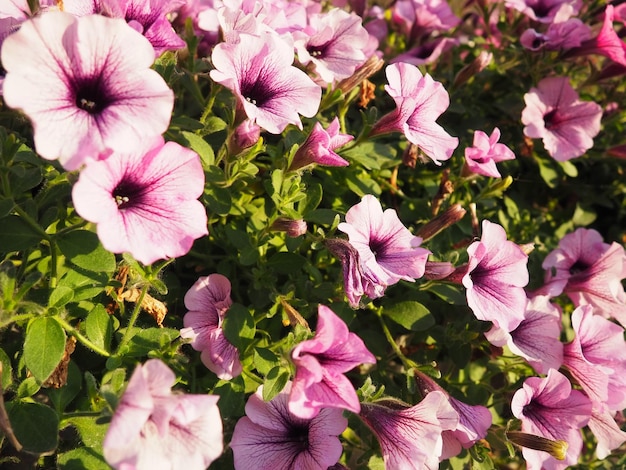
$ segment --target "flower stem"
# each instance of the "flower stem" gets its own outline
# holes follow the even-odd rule
[[[10,316],[12,317],[8,319],[3,322],[0,322],[0,330],[13,323],[16,322],[23,320],[27,320],[35,316],[35,314],[31,313],[24,313],[26,314],[21,314]]]
[[[384,333],[386,338],[397,356],[401,361],[404,366],[407,370],[414,368],[415,366],[402,352],[397,344],[384,320],[382,314],[382,309],[375,310],[378,317]]]
[[[75,328],[66,321],[58,316],[54,316],[55,321],[60,324],[67,333],[73,336],[80,342],[84,345],[98,354],[105,357],[110,357],[110,353],[102,348],[96,345],[91,341],[83,335]]]
[[[146,284],[142,289],[136,303],[123,336],[120,342],[116,351],[115,355],[118,355],[122,349],[130,340],[132,336],[131,332],[141,310],[141,305],[145,296],[149,290],[150,284]]]

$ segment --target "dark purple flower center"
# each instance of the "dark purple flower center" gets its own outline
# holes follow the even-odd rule
[[[98,114],[111,104],[112,100],[102,80],[101,76],[95,76],[77,80],[74,85],[75,104],[79,108],[91,114]]]
[[[569,272],[571,275],[575,275],[580,273],[588,269],[589,265],[580,260],[578,260],[569,268]]]
[[[377,261],[386,254],[387,245],[386,240],[377,239],[372,237],[369,242],[369,247],[375,257]]]
[[[317,59],[322,59],[325,57],[327,49],[328,49],[331,44],[331,42],[327,42],[327,43],[319,45],[307,45],[307,50],[311,56]]]
[[[245,100],[258,107],[261,107],[270,100],[274,93],[267,85],[265,81],[260,78],[253,82],[243,82],[240,87],[241,93]]]
[[[144,201],[147,190],[145,185],[131,179],[123,178],[117,185],[112,192],[113,197],[118,206],[119,210],[131,209],[141,205]]]
[[[561,123],[561,120],[557,109],[553,109],[544,115],[544,119],[545,127],[548,130],[557,126]]]

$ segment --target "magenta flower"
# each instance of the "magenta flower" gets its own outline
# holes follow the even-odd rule
[[[2,63],[7,72],[3,93],[7,106],[21,109],[33,122],[36,151],[46,159],[58,159],[67,170],[77,169],[90,157],[95,158],[108,148],[129,153],[148,139],[160,135],[167,129],[173,106],[173,94],[159,74],[150,68],[154,60],[153,48],[147,40],[127,25],[124,21],[93,15],[77,18],[70,14],[61,12],[49,12],[23,24],[19,31],[6,38],[2,48]]]
[[[512,331],[519,325],[524,318],[527,300],[524,288],[529,280],[527,265],[528,257],[517,244],[507,240],[506,232],[500,225],[484,220],[482,226],[482,239],[473,243],[467,249],[469,259],[466,273],[461,280],[466,289],[467,302],[478,320],[491,321],[498,327],[507,331]]]
[[[594,401],[606,406],[610,410],[617,411],[626,408],[626,343],[624,339],[624,329],[618,325],[598,315],[594,315],[593,307],[589,305],[584,305],[577,308],[572,314],[572,326],[576,335],[573,340],[564,346],[564,364],[589,397]]]
[[[292,386],[289,381],[284,389],[269,402],[263,401],[262,386],[248,400],[245,407],[246,416],[240,418],[235,427],[230,445],[233,451],[235,470],[255,469],[260,470],[294,469],[325,470],[338,462],[343,451],[341,443],[337,436],[343,432],[347,426],[347,419],[343,417],[340,409],[322,408],[316,416],[310,419],[305,419],[294,416],[288,409],[288,397]]]
[[[549,298],[545,296],[537,296],[529,299],[523,319],[515,329],[509,332],[494,325],[491,330],[485,333],[486,338],[495,346],[508,346],[512,353],[522,357],[539,373],[547,373],[549,369],[559,369],[563,363],[563,345],[560,340],[561,330],[561,312],[557,306],[549,302]]]
[[[581,0],[505,0],[505,5],[510,8],[513,8],[523,13],[532,19],[544,23],[556,23],[564,21],[570,17],[577,15],[582,5]]]
[[[498,142],[500,138],[500,131],[496,126],[490,136],[482,131],[478,130],[474,133],[473,147],[469,147],[465,149],[465,158],[468,169],[475,174],[497,178],[501,177],[496,165],[497,162],[515,159],[515,154],[505,145]]]
[[[202,195],[204,188],[204,175],[199,157],[196,153],[173,142],[164,143],[162,137],[147,142],[144,149],[130,153],[113,153],[104,160],[91,162],[85,167],[73,189],[72,198],[77,213],[85,219],[96,224],[98,236],[106,249],[114,253],[130,252],[136,259],[145,264],[150,264],[160,259],[179,257],[187,253],[196,239],[208,234],[205,207],[196,199]]]
[[[626,276],[626,253],[619,243],[606,244],[598,232],[592,229],[579,228],[575,232],[565,235],[559,243],[558,247],[546,256],[542,265],[546,272],[545,285],[539,290],[553,297],[565,292],[577,306],[589,304],[595,306],[595,313],[610,318],[614,318],[626,327],[626,294],[621,282]]]
[[[391,132],[403,132],[408,140],[417,146],[439,166],[441,160],[448,160],[458,145],[458,139],[451,136],[439,125],[434,121],[449,107],[449,96],[441,83],[434,81],[430,75],[423,76],[417,67],[404,63],[390,64],[386,69],[386,73],[389,84],[385,86],[386,90],[395,101],[397,108],[374,124],[370,136]]]
[[[234,93],[248,118],[269,132],[275,134],[281,133],[289,123],[303,129],[298,113],[310,118],[317,113],[321,97],[321,88],[317,85],[303,72],[292,66],[293,58],[293,48],[274,34],[266,33],[257,36],[241,33],[237,43],[220,43],[213,50],[212,61],[216,69],[209,72],[212,79],[228,88]]]
[[[459,25],[461,20],[453,13],[448,1],[443,0],[399,0],[392,5],[392,19],[399,27],[401,32],[408,37],[408,44],[412,45],[418,40],[434,32],[445,32]]]
[[[377,438],[381,448],[386,469],[419,470],[435,470],[439,468],[439,460],[443,446],[442,431],[451,430],[457,427],[459,419],[458,415],[449,402],[445,394],[439,391],[432,391],[420,403],[411,407],[395,400],[388,399],[370,403],[362,403],[360,417],[370,428]]]
[[[183,468],[187,470],[203,470],[223,452],[221,415],[217,406],[218,396],[202,394],[172,394],[171,389],[176,380],[175,374],[159,359],[150,359],[143,365],[137,366],[118,405],[106,434],[103,445],[105,460],[117,470],[135,469],[139,470],[156,469],[173,470]]]
[[[337,116],[330,124],[326,130],[317,121],[309,135],[296,152],[288,170],[296,170],[311,164],[315,164],[327,166],[346,166],[350,163],[338,155],[333,151],[354,139],[352,135],[340,133],[340,126]]]
[[[582,392],[572,389],[570,382],[565,376],[556,370],[550,369],[546,378],[531,377],[525,380],[523,388],[517,391],[513,397],[511,404],[511,409],[514,415],[522,421],[522,432],[533,434],[553,440],[562,440],[568,443],[567,452],[564,461],[558,461],[548,453],[527,448],[522,449],[529,470],[537,470],[544,469],[559,470],[576,463],[582,449],[582,437],[580,429],[586,425],[591,417],[592,403]]]
[[[364,53],[369,41],[369,34],[362,24],[361,18],[355,14],[351,14],[337,8],[333,9],[326,13],[308,16],[309,26],[302,31],[297,31],[293,33],[295,47],[299,62],[304,65],[311,63],[315,66],[315,72],[326,84],[352,76],[355,70],[364,63],[367,58]]]
[[[530,50],[537,51],[542,49],[549,50],[565,50],[577,47],[590,37],[591,32],[590,27],[577,18],[571,18],[565,21],[557,23],[551,23],[544,34],[540,33],[533,29],[527,29],[520,37],[520,42],[522,46]]]
[[[593,146],[593,138],[599,133],[602,114],[602,109],[597,103],[581,101],[566,77],[550,77],[540,81],[537,88],[533,88],[524,95],[526,106],[522,112],[522,122],[525,126],[523,131],[525,135],[531,138],[541,138],[546,149],[551,156],[558,161],[564,161],[581,156]]]
[[[184,297],[185,307],[189,310],[183,318],[184,327],[181,331],[181,338],[191,339],[191,346],[196,350],[201,352],[201,359],[204,365],[221,379],[228,380],[241,374],[242,368],[237,349],[226,338],[222,329],[222,323],[232,303],[230,295],[231,291],[230,281],[224,276],[220,274],[212,274],[205,277],[200,277],[189,290]]]
[[[423,276],[427,259],[430,252],[420,247],[421,238],[415,236],[403,225],[394,209],[388,209],[383,212],[380,202],[373,195],[365,195],[359,203],[349,209],[345,217],[346,222],[338,224],[338,229],[348,235],[350,244],[356,249],[359,255],[359,264],[363,272],[372,283],[366,282],[365,293],[371,298],[382,296],[386,287],[402,280],[412,281]]]
[[[345,409],[358,413],[360,409],[359,400],[353,386],[344,373],[363,363],[376,363],[376,358],[368,351],[363,342],[356,334],[349,332],[347,325],[328,307],[319,304],[318,311],[318,324],[314,338],[301,342],[292,350],[291,357],[297,369],[289,398],[289,411],[296,416],[305,419],[313,419],[324,407]]]

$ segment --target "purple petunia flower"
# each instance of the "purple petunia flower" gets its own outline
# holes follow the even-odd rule
[[[168,128],[175,96],[158,73],[150,68],[154,60],[154,50],[147,40],[121,20],[92,15],[79,18],[64,12],[48,12],[23,24],[19,31],[6,38],[2,48],[2,63],[7,72],[3,92],[6,105],[20,109],[32,120],[36,151],[46,159],[58,159],[67,170],[77,169],[89,158],[95,158],[108,148],[118,151],[131,152],[145,141],[161,134]]]
[[[255,469],[260,470],[295,469],[325,470],[335,464],[341,456],[343,449],[338,436],[347,428],[347,420],[339,409],[329,408],[322,408],[316,416],[310,419],[305,419],[294,416],[288,409],[288,398],[292,385],[289,381],[284,389],[269,402],[263,400],[263,386],[259,387],[255,394],[251,395],[245,406],[246,415],[237,421],[230,445],[233,451],[235,470]]]
[[[118,405],[104,439],[103,447],[105,460],[117,470],[135,469],[140,470],[156,469],[171,470],[183,468],[187,470],[203,470],[222,454],[223,447],[222,424],[219,410],[217,406],[218,396],[202,394],[175,394],[170,391],[176,380],[175,374],[159,359],[150,359],[143,365],[138,365],[134,372]]]
[[[310,118],[317,113],[321,97],[321,88],[317,85],[302,71],[292,66],[293,60],[293,48],[274,33],[264,33],[259,36],[239,33],[238,42],[218,44],[213,50],[212,59],[215,69],[210,72],[211,78],[231,90],[248,118],[269,132],[275,134],[281,133],[289,123],[303,129],[298,113]]]
[[[515,154],[505,145],[498,142],[500,138],[500,131],[496,126],[490,136],[479,130],[475,131],[474,135],[473,146],[465,149],[465,159],[467,167],[472,173],[497,178],[502,177],[496,166],[496,162],[515,159]]]
[[[376,358],[369,352],[361,339],[355,334],[350,332],[344,322],[328,307],[319,304],[318,311],[318,324],[314,338],[301,342],[292,350],[291,357],[297,369],[289,398],[289,411],[300,418],[309,419],[314,417],[325,407],[346,409],[358,413],[360,409],[359,399],[350,380],[343,374],[363,363],[376,363]]]
[[[528,257],[517,244],[507,240],[506,232],[500,225],[484,220],[482,226],[482,239],[473,243],[467,249],[469,259],[466,272],[462,279],[462,283],[466,288],[467,301],[475,316],[480,320],[491,321],[498,327],[508,331],[514,330],[524,318],[527,300],[524,288],[529,280],[527,265]]]
[[[212,274],[205,277],[200,277],[189,290],[184,297],[185,306],[189,311],[184,315],[183,320],[185,328],[181,329],[181,338],[191,339],[191,346],[196,350],[201,352],[201,359],[205,366],[217,375],[220,379],[229,380],[241,374],[242,368],[237,349],[226,338],[222,329],[222,323],[232,303],[230,295],[231,289],[231,283],[226,277],[220,274]]]
[[[364,293],[371,298],[381,297],[384,293],[385,288],[402,280],[412,281],[424,275],[426,261],[430,252],[420,247],[421,238],[413,235],[400,221],[395,210],[389,208],[383,212],[380,202],[373,195],[365,195],[359,203],[349,209],[345,218],[346,222],[338,224],[338,229],[348,235],[350,244],[358,251],[360,269],[366,275],[366,280],[363,284],[364,292],[351,294],[347,293],[348,297],[359,298]]]
[[[593,146],[593,138],[599,133],[602,114],[602,109],[597,103],[581,101],[566,77],[549,77],[540,81],[537,88],[533,88],[524,95],[526,106],[522,112],[522,122],[525,126],[523,131],[526,136],[532,138],[541,138],[548,153],[557,161],[564,161],[581,156]]]
[[[448,160],[458,145],[458,139],[451,136],[439,125],[434,121],[449,107],[449,96],[441,83],[434,81],[430,75],[423,76],[417,67],[406,63],[390,64],[386,69],[386,73],[389,85],[384,86],[386,90],[395,101],[397,108],[384,116],[373,126],[370,135],[373,136],[390,132],[402,132],[410,142],[416,145],[437,164],[441,164],[440,160]]]
[[[352,135],[340,133],[340,126],[337,116],[329,125],[325,130],[317,121],[307,138],[297,150],[288,170],[296,170],[311,164],[315,164],[327,166],[346,166],[350,163],[335,153],[334,150],[348,143],[354,138]]]
[[[545,33],[539,33],[533,29],[527,29],[520,37],[520,42],[522,46],[530,50],[537,51],[544,49],[547,50],[566,50],[580,46],[582,42],[589,38],[591,33],[590,27],[577,18],[571,18],[565,21],[557,23],[551,23]]]
[[[582,5],[581,0],[504,0],[507,7],[516,9],[532,19],[542,23],[557,23],[567,20],[569,17],[577,15]]]
[[[550,369],[546,378],[531,377],[525,380],[523,388],[517,391],[513,397],[511,404],[511,409],[514,415],[522,421],[522,432],[537,435],[553,440],[564,440],[568,445],[564,461],[559,461],[546,452],[531,449],[523,447],[523,454],[529,470],[560,470],[576,463],[581,452],[583,443],[580,429],[586,425],[591,417],[592,403],[582,392],[572,389],[570,382],[565,376],[556,370]]]
[[[164,143],[163,138],[159,137],[144,144],[145,148],[132,153],[113,153],[104,160],[91,162],[81,171],[79,179],[72,190],[72,199],[77,213],[85,219],[96,224],[98,236],[106,249],[114,253],[130,252],[136,259],[145,264],[150,264],[160,259],[173,258],[184,255],[190,250],[194,240],[208,234],[206,210],[199,200],[204,188],[204,175],[199,157],[196,153],[173,142]]]
[[[381,447],[386,468],[392,470],[435,470],[439,468],[439,460],[443,447],[442,431],[455,429],[458,425],[459,416],[449,402],[445,394],[440,391],[432,391],[419,403],[412,407],[396,400],[386,399],[375,402],[362,403],[360,417],[370,428],[377,438]]]
[[[445,32],[459,25],[461,21],[453,12],[448,2],[444,0],[399,0],[393,4],[391,11],[393,22],[399,26],[400,30],[408,39],[407,44],[412,45],[430,34],[434,32]]]

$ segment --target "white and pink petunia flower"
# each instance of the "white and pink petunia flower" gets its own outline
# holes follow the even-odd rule
[[[204,191],[204,175],[199,157],[196,153],[173,142],[165,143],[160,136],[144,144],[146,148],[130,153],[115,152],[103,160],[90,162],[81,172],[78,181],[73,188],[72,199],[77,212],[83,218],[96,224],[98,236],[106,249],[114,253],[130,252],[137,260],[145,264],[150,264],[160,259],[173,258],[186,254],[191,248],[194,240],[208,234],[206,210],[198,199]]]

